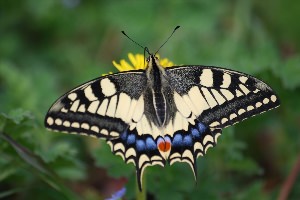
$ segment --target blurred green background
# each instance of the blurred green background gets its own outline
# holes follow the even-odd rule
[[[53,133],[44,129],[43,120],[49,107],[61,95],[78,85],[110,71],[116,72],[112,64],[112,60],[127,59],[127,53],[143,53],[142,49],[135,45],[119,32],[123,30],[137,41],[155,51],[178,24],[182,26],[160,52],[161,57],[165,57],[178,64],[197,64],[221,66],[251,74],[265,81],[276,91],[282,102],[279,108],[250,119],[224,130],[217,146],[209,151],[205,158],[198,158],[198,181],[195,185],[193,174],[186,163],[180,163],[162,168],[156,166],[148,168],[145,175],[146,182],[145,189],[148,199],[274,199],[300,199],[300,182],[297,171],[292,170],[299,168],[300,142],[299,134],[300,114],[300,24],[300,1],[294,0],[239,0],[188,1],[170,0],[163,1],[45,0],[41,1],[31,0],[1,0],[0,5],[0,172],[0,199],[12,199],[16,200],[31,199],[103,199],[110,196],[119,189],[126,187],[125,199],[144,199],[136,194],[135,167],[131,164],[125,164],[119,156],[113,155],[105,142],[82,136]]]

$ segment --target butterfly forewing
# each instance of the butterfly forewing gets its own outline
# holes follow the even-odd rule
[[[145,76],[143,72],[131,72],[127,73],[122,73],[114,75],[108,75],[86,83],[72,90],[64,95],[55,102],[49,110],[45,119],[45,126],[51,130],[82,133],[99,137],[108,138],[118,137],[128,126],[131,122],[134,115],[132,112],[130,116],[128,111],[130,107],[135,105],[142,93],[145,80]]]
[[[202,66],[182,66],[184,67],[166,68],[166,74],[168,75],[170,84],[182,98],[188,107],[196,116],[197,120],[213,128],[223,128],[255,115],[279,106],[279,100],[277,96],[267,84],[256,78],[246,74],[222,68]]]

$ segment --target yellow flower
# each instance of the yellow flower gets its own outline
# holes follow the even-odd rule
[[[144,55],[140,54],[135,54],[129,53],[128,56],[130,62],[125,61],[125,59],[120,60],[120,64],[115,61],[113,61],[113,64],[120,72],[134,70],[145,69],[147,65],[147,63],[145,60]],[[166,58],[164,58],[159,60],[161,66],[165,67],[169,67],[174,65],[173,63]],[[159,59],[159,55],[155,55],[158,57]]]

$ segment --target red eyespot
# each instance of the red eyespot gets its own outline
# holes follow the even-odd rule
[[[159,138],[157,142],[158,143],[157,145],[159,150],[163,152],[166,152],[170,150],[171,146],[171,144],[169,138],[165,140],[161,138]]]

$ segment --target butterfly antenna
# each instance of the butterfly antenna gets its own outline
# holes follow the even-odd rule
[[[167,39],[158,49],[155,53],[154,55],[156,55],[161,48],[165,45],[175,32],[179,27],[180,29],[180,26],[176,26],[171,34]]]
[[[144,49],[144,51],[148,53],[150,56],[150,53],[147,47],[145,47],[141,45],[132,39],[123,31],[121,31],[123,35],[127,36],[126,37],[137,45]]]

